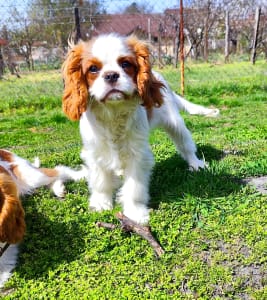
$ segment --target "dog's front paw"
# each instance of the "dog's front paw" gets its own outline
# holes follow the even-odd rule
[[[203,169],[207,166],[205,162],[201,160],[197,159],[190,161],[189,166],[189,170],[192,171],[200,171],[198,170]]]
[[[89,200],[89,209],[93,211],[97,211],[110,210],[114,207],[113,206],[112,196],[109,195],[104,193],[100,193],[94,192],[91,196]]]
[[[139,224],[146,225],[149,223],[149,211],[147,207],[143,205],[136,205],[138,206],[127,207],[129,208],[124,208],[123,212],[125,216]]]

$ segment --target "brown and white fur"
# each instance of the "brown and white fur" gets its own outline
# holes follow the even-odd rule
[[[71,180],[77,181],[87,176],[87,172],[85,168],[77,171],[65,166],[58,166],[53,169],[45,168],[39,168],[39,160],[36,160],[34,165],[28,161],[7,150],[0,149],[0,248],[7,244],[16,244],[22,241],[26,230],[25,215],[20,198],[20,196],[32,193],[36,189],[42,186],[50,186],[55,195],[60,198],[64,196],[65,192],[64,181]],[[0,288],[9,277],[13,268],[15,267],[18,249],[17,249],[16,245],[11,245],[0,258]]]
[[[150,220],[147,206],[149,199],[149,180],[154,161],[148,140],[150,129],[158,126],[163,128],[170,136],[174,142],[179,152],[193,170],[204,168],[204,162],[196,157],[196,147],[191,135],[178,111],[184,110],[192,114],[197,114],[217,116],[219,111],[191,103],[173,92],[161,75],[151,69],[149,48],[147,44],[133,36],[125,37],[113,34],[99,36],[89,41],[72,46],[63,65],[63,75],[65,87],[63,98],[63,110],[70,120],[80,120],[80,131],[83,142],[83,149],[81,155],[89,169],[88,178],[88,184],[91,192],[90,201],[90,207],[97,211],[111,209],[113,205],[113,192],[117,187],[117,177],[123,177],[123,184],[117,195],[117,199],[122,205],[124,214],[138,223],[146,223]]]

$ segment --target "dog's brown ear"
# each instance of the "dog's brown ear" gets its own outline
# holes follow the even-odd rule
[[[66,59],[63,64],[62,69],[63,78],[64,82],[63,105],[63,110],[70,120],[79,120],[82,113],[87,110],[88,93],[88,89],[85,77],[82,71],[82,61],[83,47],[83,43],[81,43],[72,47],[67,55]]]
[[[26,227],[24,218],[25,216],[24,211],[19,198],[17,188],[11,177],[7,174],[2,173],[4,174],[0,174],[0,242],[6,242],[10,244],[14,244],[20,242],[23,238],[25,231]]]
[[[127,40],[129,46],[135,54],[136,58],[137,66],[138,70],[137,75],[137,82],[138,92],[141,97],[143,101],[143,105],[147,108],[151,108],[154,106],[159,107],[163,103],[163,99],[161,89],[164,88],[164,84],[160,81],[155,78],[153,74],[151,69],[150,58],[150,53],[148,45],[134,36],[130,36]]]

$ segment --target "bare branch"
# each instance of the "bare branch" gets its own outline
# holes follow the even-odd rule
[[[154,237],[152,234],[149,226],[143,226],[133,221],[124,215],[120,212],[119,212],[115,215],[119,220],[122,226],[118,226],[112,223],[98,222],[95,224],[99,227],[101,227],[106,228],[110,230],[113,230],[117,228],[121,228],[123,231],[128,232],[133,232],[139,235],[146,240],[147,240],[155,252],[155,254],[159,257],[163,255],[164,254],[164,250]]]

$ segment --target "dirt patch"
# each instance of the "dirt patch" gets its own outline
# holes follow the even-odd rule
[[[246,184],[248,184],[256,188],[257,191],[263,194],[267,194],[267,176],[262,176],[260,177],[250,177],[243,180],[242,181]]]
[[[252,249],[241,240],[234,240],[230,243],[220,240],[213,244],[206,240],[207,245],[210,245],[209,249],[197,254],[196,257],[209,266],[211,266],[215,263],[228,270],[232,276],[232,280],[229,282],[218,281],[212,285],[213,293],[213,297],[217,298],[218,297],[225,299],[230,299],[234,296],[242,300],[248,300],[252,299],[249,290],[261,290],[266,286],[267,278],[267,272],[265,264],[260,262],[248,263],[246,265],[245,261],[252,255]],[[184,283],[182,293],[188,294],[192,293]],[[221,257],[217,255],[220,253],[226,257],[216,261],[215,257]],[[237,289],[240,292],[236,292]]]

